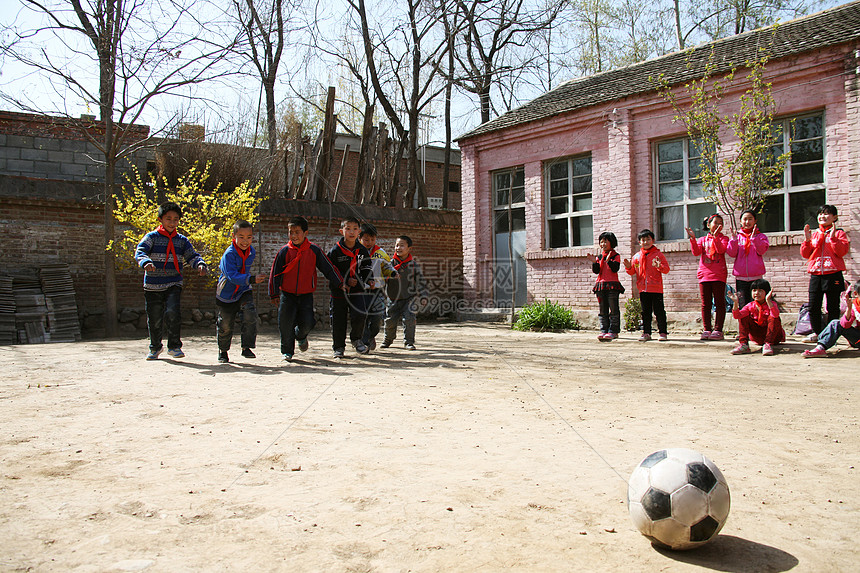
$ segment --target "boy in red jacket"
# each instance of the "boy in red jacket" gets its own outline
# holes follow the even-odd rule
[[[298,216],[289,220],[288,227],[290,241],[278,253],[273,263],[268,286],[269,296],[273,304],[279,304],[278,319],[281,349],[284,360],[291,361],[294,356],[296,341],[302,353],[308,349],[307,337],[315,323],[313,296],[317,283],[317,268],[335,285],[342,286],[343,282],[341,275],[318,246],[308,240],[308,221],[303,217]]]
[[[840,296],[845,287],[843,272],[847,269],[843,258],[849,251],[850,246],[847,235],[844,231],[836,228],[838,217],[837,207],[830,205],[823,205],[818,209],[817,220],[820,227],[812,233],[808,224],[804,226],[805,239],[800,248],[801,256],[808,260],[807,270],[810,275],[808,305],[810,321],[813,332],[802,341],[812,343],[818,342],[818,335],[823,328],[821,308],[825,294],[827,299],[826,307],[829,321],[835,320],[840,315]]]
[[[640,252],[633,256],[632,261],[624,258],[623,263],[629,275],[635,275],[642,311],[643,333],[638,341],[645,342],[651,340],[652,324],[652,312],[656,317],[660,341],[668,340],[667,318],[664,306],[662,275],[668,273],[670,269],[669,265],[664,255],[654,244],[655,237],[652,231],[644,228],[637,236],[640,246]]]

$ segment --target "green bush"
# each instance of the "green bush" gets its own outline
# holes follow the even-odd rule
[[[530,330],[542,332],[546,331],[577,330],[581,327],[574,317],[571,310],[558,303],[546,300],[542,303],[533,303],[523,308],[513,326],[513,330],[524,331]]]
[[[623,315],[624,327],[627,331],[636,331],[640,329],[641,321],[641,303],[639,299],[631,297],[625,302]]]

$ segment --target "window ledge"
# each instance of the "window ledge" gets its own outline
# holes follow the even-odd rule
[[[598,245],[591,245],[591,246],[564,248],[545,250],[526,251],[523,257],[527,260],[559,259],[566,258],[584,257],[589,253],[594,254]]]

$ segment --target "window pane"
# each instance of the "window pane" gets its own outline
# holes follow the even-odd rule
[[[716,212],[716,206],[712,203],[708,202],[704,203],[693,204],[688,206],[688,222],[687,226],[694,230],[697,236],[702,236],[706,233],[703,228],[703,220]]]
[[[700,180],[696,182],[691,182],[689,186],[689,199],[698,199],[705,198],[705,193],[703,184]]]
[[[512,187],[524,187],[524,169],[518,169],[514,171]]]
[[[512,210],[513,224],[513,231],[520,231],[525,230],[525,208],[516,208]]]
[[[496,193],[496,205],[499,206],[508,204],[508,189],[499,189]]]
[[[816,139],[805,141],[791,143],[791,160],[798,163],[819,160],[823,159],[823,139]]]
[[[575,177],[573,180],[573,193],[580,193],[591,192],[592,188],[591,189],[592,180],[591,176],[585,176],[581,177]]]
[[[658,230],[658,240],[665,240],[680,239],[685,236],[684,225],[684,211],[682,206],[678,206],[659,209],[658,214],[659,225]]]
[[[661,184],[659,188],[659,195],[658,202],[674,202],[683,200],[684,196],[684,188],[683,183],[670,183],[668,184]]]
[[[592,198],[590,194],[588,195],[574,196],[574,211],[587,211],[592,210]]]
[[[659,167],[659,181],[677,181],[683,179],[683,162],[670,162],[672,163],[661,164]]]
[[[500,173],[496,175],[496,189],[505,189],[510,187],[510,175],[509,171],[504,173]]]
[[[817,227],[817,209],[826,202],[825,190],[816,190],[802,193],[793,193],[789,195],[790,213],[790,231],[802,230],[805,224],[809,224],[813,229]]]
[[[568,213],[568,197],[563,197],[561,198],[554,198],[550,199],[550,214],[554,215],[559,214],[563,214]]]
[[[683,157],[683,140],[658,144],[658,161],[660,162],[677,160],[681,160]]]
[[[783,232],[785,228],[784,218],[785,200],[784,194],[780,193],[769,196],[766,200],[757,218],[757,225],[762,232]]]
[[[549,238],[550,248],[560,248],[569,246],[568,237],[568,219],[551,220],[549,222]]]
[[[792,185],[796,186],[819,183],[823,183],[823,162],[817,162],[813,163],[800,165],[792,165],[791,169],[792,181]]]
[[[580,158],[573,160],[573,168],[574,176],[585,175],[590,175],[592,172],[592,161],[590,156],[588,157]]]
[[[497,233],[508,233],[508,215],[506,210],[499,210],[494,212],[494,231]]]
[[[577,217],[572,219],[574,242],[573,246],[591,245],[594,244],[592,216],[584,216],[582,217]]]
[[[568,176],[568,162],[559,162],[551,165],[550,168],[550,178],[554,180],[557,179],[566,179]]]
[[[799,118],[794,121],[794,133],[792,139],[805,139],[822,137],[823,133],[823,116],[813,116],[811,117]]]
[[[699,177],[702,170],[701,161],[700,159],[689,160],[688,173],[689,178],[694,179]]]
[[[550,184],[550,197],[568,196],[568,184],[567,180],[561,180],[559,181],[552,181]]]
[[[525,196],[524,187],[515,187],[511,190],[512,196],[512,203],[521,203],[525,202]]]

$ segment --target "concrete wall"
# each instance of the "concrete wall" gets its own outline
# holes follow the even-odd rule
[[[527,280],[530,300],[549,298],[582,310],[597,308],[591,289],[595,280],[585,254],[597,251],[596,238],[601,231],[613,231],[619,239],[618,251],[627,258],[637,250],[635,236],[640,229],[656,227],[653,154],[654,142],[685,134],[682,125],[672,122],[673,112],[655,92],[581,110],[574,113],[461,140],[463,193],[464,295],[469,300],[492,300],[492,171],[523,165],[526,179]],[[846,278],[851,281],[860,279],[860,104],[855,47],[843,47],[769,63],[767,73],[781,118],[822,109],[825,115],[826,143],[825,177],[827,201],[840,209],[839,225],[853,237]],[[593,166],[594,246],[562,249],[547,249],[544,167],[547,162],[580,153],[591,153]],[[803,232],[769,234],[771,248],[766,255],[767,275],[782,302],[792,314],[807,300],[808,277],[799,250]],[[672,270],[664,279],[667,310],[698,313],[697,259],[690,254],[689,241],[660,241],[657,246],[666,253]],[[633,292],[633,281],[621,272],[628,298]],[[746,86],[739,85],[736,92],[728,94],[725,101],[734,101]]]

